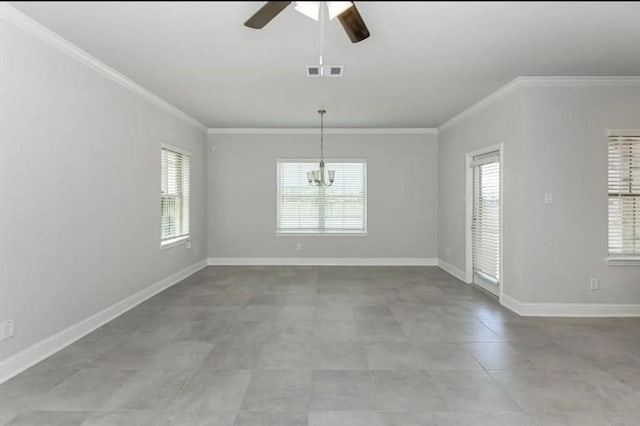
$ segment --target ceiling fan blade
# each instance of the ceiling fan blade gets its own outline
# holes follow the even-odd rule
[[[357,43],[369,37],[370,35],[369,31],[354,3],[353,6],[348,9],[338,16],[338,18],[348,36],[353,43]]]
[[[261,8],[250,18],[244,23],[245,26],[256,29],[261,29],[274,18],[292,2],[290,1],[269,1]]]

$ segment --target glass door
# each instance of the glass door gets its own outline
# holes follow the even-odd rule
[[[500,171],[500,158],[498,150],[474,157],[471,164],[473,171],[473,200],[471,229],[472,235],[472,261],[473,283],[496,295],[499,295],[500,273],[500,228],[501,224],[500,211],[500,196],[501,192]]]

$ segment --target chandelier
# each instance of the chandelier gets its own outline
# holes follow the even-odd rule
[[[310,185],[318,187],[325,186],[330,186],[333,184],[335,175],[335,170],[328,170],[328,183],[325,179],[325,165],[323,155],[323,118],[326,111],[322,109],[317,111],[319,112],[321,120],[320,135],[320,151],[321,155],[320,158],[319,169],[307,172],[307,178]]]

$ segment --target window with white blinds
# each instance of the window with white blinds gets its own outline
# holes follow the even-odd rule
[[[622,134],[614,134],[610,133],[608,147],[608,251],[610,256],[625,256],[640,257],[640,131],[634,132],[626,132]],[[629,134],[636,134],[630,137]]]
[[[190,155],[186,152],[179,149],[163,145],[161,153],[161,244],[167,244],[188,236],[190,225]]]
[[[307,172],[318,169],[318,161],[309,161],[277,160],[277,233],[367,233],[367,185],[366,160],[325,161],[325,170],[335,170],[335,181],[331,187],[312,187],[307,180]]]
[[[471,164],[473,171],[473,199],[472,222],[472,246],[473,268],[474,273],[484,279],[498,283],[500,279],[499,273],[500,245],[500,173],[499,152],[481,155],[474,158]]]

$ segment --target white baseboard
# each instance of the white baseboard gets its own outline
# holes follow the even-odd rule
[[[349,266],[437,266],[437,259],[433,258],[302,258],[260,258],[255,257],[251,258],[208,258],[208,265],[245,266]]]
[[[501,304],[522,316],[566,317],[636,317],[640,316],[640,304],[615,304],[595,303],[591,304],[571,303],[528,303],[522,302],[504,293],[501,298]]]
[[[438,258],[437,262],[437,266],[455,277],[460,280],[464,282],[466,282],[465,272],[450,264]]]
[[[75,324],[45,339],[40,341],[0,362],[0,385],[6,381],[71,344],[105,324],[119,316],[160,292],[168,288],[207,266],[206,260],[202,260],[158,282]]]

